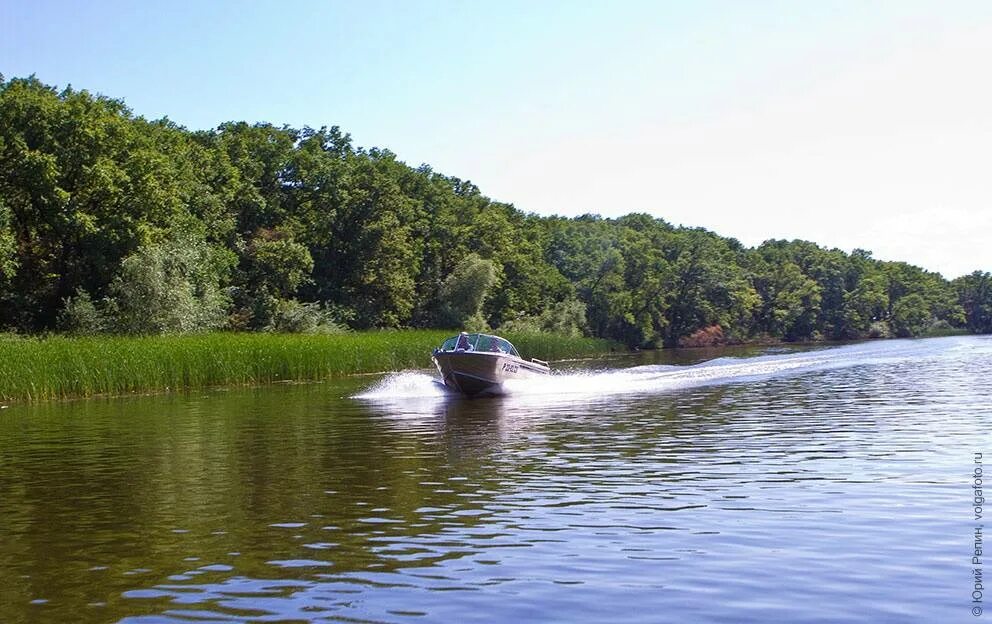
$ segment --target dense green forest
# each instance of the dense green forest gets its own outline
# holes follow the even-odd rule
[[[534,329],[612,338],[633,346],[696,344],[769,338],[795,340],[917,335],[956,328],[992,332],[992,275],[979,271],[952,281],[907,263],[875,260],[868,251],[843,252],[804,241],[771,240],[754,249],[702,229],[677,227],[643,213],[615,219],[540,217],[488,199],[471,182],[400,162],[389,150],[357,148],[337,127],[314,129],[231,122],[209,131],[190,131],[167,120],[150,121],[134,115],[123,102],[70,88],[59,91],[32,78],[7,80],[0,76],[0,331],[145,334],[194,332],[220,329],[313,332],[384,327]]]

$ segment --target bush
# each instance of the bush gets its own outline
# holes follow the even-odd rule
[[[69,333],[79,335],[90,335],[100,333],[107,330],[107,322],[104,315],[93,302],[88,292],[80,288],[74,296],[65,299],[63,307],[58,318],[58,324],[61,329]]]
[[[933,322],[925,331],[922,335],[928,337],[937,337],[959,335],[964,335],[970,332],[965,328],[954,327],[951,323],[944,319],[940,319]]]
[[[501,331],[528,333],[537,332],[546,332],[575,337],[584,335],[586,328],[586,305],[576,299],[572,298],[554,304],[537,315],[525,315],[503,323],[500,327]]]
[[[576,299],[572,298],[555,303],[541,314],[542,329],[549,332],[569,336],[582,336],[587,329],[586,316],[586,305]]]
[[[439,319],[440,325],[446,327],[467,327],[469,320],[476,316],[481,317],[481,308],[489,292],[496,282],[496,265],[490,260],[485,260],[475,254],[470,254],[461,260],[441,285]],[[478,319],[473,319],[472,324],[478,327]]]
[[[543,331],[540,316],[536,315],[524,315],[504,322],[498,329],[502,332],[508,332],[532,334],[540,333]]]
[[[267,240],[261,239],[253,242],[251,259],[251,274],[256,287],[280,296],[292,295],[300,285],[308,279],[314,267],[314,261],[306,246],[290,240]]]
[[[927,331],[930,332],[948,332],[955,331],[955,328],[946,320],[942,319],[938,319],[931,323],[931,324]]]
[[[19,263],[17,253],[17,248],[16,239],[13,232],[10,228],[11,212],[3,203],[3,198],[0,196],[0,285],[12,279]]]
[[[679,347],[709,347],[723,345],[727,342],[722,329],[719,325],[712,325],[697,330],[690,335],[679,340]]]
[[[269,316],[270,320],[265,329],[271,332],[317,334],[328,334],[343,333],[349,330],[337,320],[332,309],[322,306],[317,303],[302,303],[294,299],[289,300],[274,300]]]
[[[920,294],[911,294],[899,299],[893,307],[891,322],[892,328],[896,335],[902,337],[920,336],[927,329],[932,321],[932,317],[929,306]]]
[[[478,311],[466,319],[461,325],[462,329],[469,332],[490,332],[492,329],[480,311]]]
[[[890,338],[892,335],[890,328],[887,322],[883,321],[875,321],[870,324],[867,334],[869,338]]]
[[[112,296],[107,308],[108,315],[114,319],[114,328],[121,333],[142,334],[199,332],[222,327],[226,324],[230,298],[220,285],[225,280],[232,261],[229,253],[215,249],[202,240],[184,235],[159,244],[144,246],[123,261],[118,275],[111,285]]]

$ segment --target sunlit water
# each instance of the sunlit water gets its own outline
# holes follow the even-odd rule
[[[826,348],[667,353],[559,366],[565,373],[512,386],[498,399],[465,400],[449,395],[427,371],[298,386],[12,407],[0,411],[0,622],[124,622],[352,621],[401,622],[702,622],[973,621],[973,474],[977,452],[992,466],[988,429],[992,419],[992,338],[883,341]]]

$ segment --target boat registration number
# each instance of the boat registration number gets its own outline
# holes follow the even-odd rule
[[[512,373],[518,373],[519,369],[518,365],[507,362],[504,362],[502,366],[502,371]]]

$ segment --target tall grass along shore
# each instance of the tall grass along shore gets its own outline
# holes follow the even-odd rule
[[[327,335],[244,333],[217,333],[177,336],[30,337],[0,336],[0,401],[28,401],[188,389],[228,385],[250,385],[292,380],[317,380],[350,374],[429,367],[431,349],[453,333],[448,330],[415,330],[348,333]],[[592,355],[609,351],[615,344],[605,340],[544,334],[506,334],[525,356],[551,360]]]

